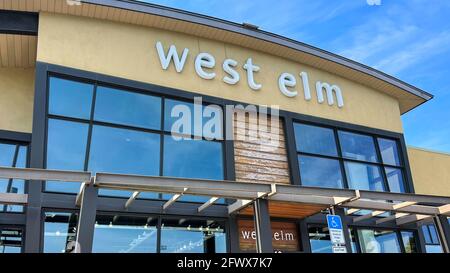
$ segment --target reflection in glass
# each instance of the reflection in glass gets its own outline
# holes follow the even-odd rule
[[[158,219],[150,217],[138,217],[122,215],[97,215],[96,220],[93,243],[93,253],[156,253],[157,249],[157,225]]]
[[[10,228],[2,228],[4,229],[0,229],[0,254],[3,253],[21,253],[22,249],[22,230],[18,229]]]
[[[86,119],[90,118],[91,109],[93,94],[93,85],[89,84],[51,77],[49,83],[49,114]]]
[[[226,253],[226,237],[223,223],[211,220],[195,220],[180,218],[182,219],[163,219],[161,231],[161,253]]]
[[[92,137],[89,158],[89,170],[95,172],[106,172],[141,175],[159,175],[160,134],[156,134],[138,131],[100,126],[94,125],[92,133]],[[126,191],[106,190],[100,190],[98,194],[107,195],[130,197],[131,193]],[[148,193],[142,193],[140,197],[156,198],[158,194]]]
[[[144,128],[155,129],[160,129],[161,117],[161,98],[134,92],[130,92],[104,87],[98,87],[96,93],[96,98],[94,120]]]
[[[380,149],[382,159],[384,164],[394,165],[396,166],[400,166],[400,162],[397,145],[396,141],[387,139],[378,138],[378,142]]]
[[[205,109],[205,105],[197,105],[200,110],[198,113],[193,113],[198,110],[196,110],[193,103],[170,99],[165,99],[164,114],[164,130],[168,132],[172,132],[174,123],[179,120],[183,119],[190,120],[190,128],[180,128],[174,132],[179,133],[181,132],[191,135],[213,138],[216,136],[216,133],[223,132],[222,116],[215,117],[215,112],[211,113],[211,117],[205,116],[203,114]],[[211,134],[208,134],[208,132],[203,132],[203,127],[210,120],[212,121],[219,120],[221,128],[212,128]],[[224,134],[219,134],[221,135],[215,139],[222,139]],[[191,115],[187,117],[185,117],[182,115],[186,113]],[[178,110],[182,112],[180,114],[173,110]],[[194,128],[197,123],[198,129]]]
[[[414,235],[415,234],[411,231],[401,231],[401,234],[404,247],[406,253],[417,253],[417,249],[416,242]]]
[[[27,147],[21,145],[2,143],[0,143],[0,166],[8,167],[12,167],[25,168],[27,159]],[[24,180],[14,179],[0,179],[0,193],[15,193],[24,194]],[[0,212],[23,212],[23,206],[15,205],[0,205]]]
[[[393,168],[389,167],[385,167],[386,174],[390,192],[403,193],[405,192],[404,186],[403,175],[401,169]]]
[[[301,152],[333,156],[337,156],[337,150],[335,140],[334,133],[332,129],[308,125],[295,123],[294,126],[295,136],[297,151]]]
[[[76,229],[78,218],[77,213],[51,212],[45,212],[44,237],[44,253],[68,253],[73,251],[75,247],[76,235]]]
[[[354,189],[362,190],[379,191],[385,191],[384,182],[382,177],[380,168],[378,166],[360,163],[348,162],[344,162],[349,188]]]
[[[164,137],[164,156],[163,175],[166,176],[173,177],[194,178],[220,180],[224,179],[224,171],[223,164],[222,143],[220,142],[201,140],[174,140],[169,134]],[[205,202],[210,198],[197,196],[191,196],[185,195],[178,200],[184,201]]]
[[[299,158],[301,181],[303,186],[310,186],[332,188],[343,188],[342,180],[342,176],[339,161],[337,160],[301,155]]]
[[[360,245],[362,253],[401,253],[401,248],[398,239],[397,235],[394,231],[382,230],[362,229],[358,229],[357,231]]]
[[[332,246],[328,228],[324,227],[308,227],[308,234],[312,253],[332,253]]]
[[[370,136],[342,131],[338,132],[343,157],[351,159],[372,162],[378,162],[378,159],[376,153],[375,145],[372,137]]]
[[[426,225],[422,225],[422,231],[424,236],[426,251],[428,253],[442,253],[443,251],[442,247],[441,247],[437,232],[435,227],[434,224],[424,224]]]
[[[84,166],[88,133],[88,124],[52,119],[48,119],[48,130],[47,149],[46,168],[48,169],[65,170],[73,170],[80,171],[84,170]],[[78,183],[56,182],[48,181],[45,186],[46,191],[59,192],[78,193],[80,185]]]

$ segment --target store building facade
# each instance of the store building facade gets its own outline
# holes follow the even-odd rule
[[[346,252],[379,253],[447,252],[450,240],[450,155],[406,147],[400,116],[429,100],[432,95],[381,72],[328,52],[260,30],[249,24],[242,25],[200,15],[134,1],[96,0],[81,1],[49,0],[18,1],[0,1],[0,201],[0,252],[145,252],[149,253],[306,252],[332,252],[325,215],[331,213],[340,215],[343,221]],[[182,130],[175,138],[173,132],[174,126]]]

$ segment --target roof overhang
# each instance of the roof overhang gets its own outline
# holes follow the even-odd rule
[[[80,5],[67,5],[66,0],[32,0],[28,1],[12,0],[11,6],[0,1],[0,9],[68,14],[121,22],[158,28],[187,34],[237,45],[260,51],[302,63],[359,83],[385,93],[399,100],[400,110],[402,114],[431,99],[432,95],[418,88],[389,75],[370,67],[327,51],[278,35],[251,27],[245,24],[240,24],[190,12],[142,2],[125,0],[82,0]],[[69,1],[73,3],[78,1]]]

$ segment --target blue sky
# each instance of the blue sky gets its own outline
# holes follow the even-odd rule
[[[450,0],[321,0],[279,0],[275,1],[263,0],[254,1],[236,0],[156,0],[154,1],[145,1],[208,15],[240,23],[245,22],[258,25],[261,29],[285,36],[347,57],[383,71],[433,94],[434,99],[404,115],[402,117],[407,144],[450,153],[450,85],[449,81],[450,73]],[[367,1],[381,2],[380,5],[369,5]]]

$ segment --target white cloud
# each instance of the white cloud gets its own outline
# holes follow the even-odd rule
[[[397,52],[395,52],[380,61],[373,66],[376,68],[385,71],[389,73],[396,74],[421,62],[431,58],[433,56],[438,55],[442,53],[450,50],[450,31],[446,32],[442,32],[435,36],[428,39],[427,41],[419,40],[407,46],[403,49]]]

